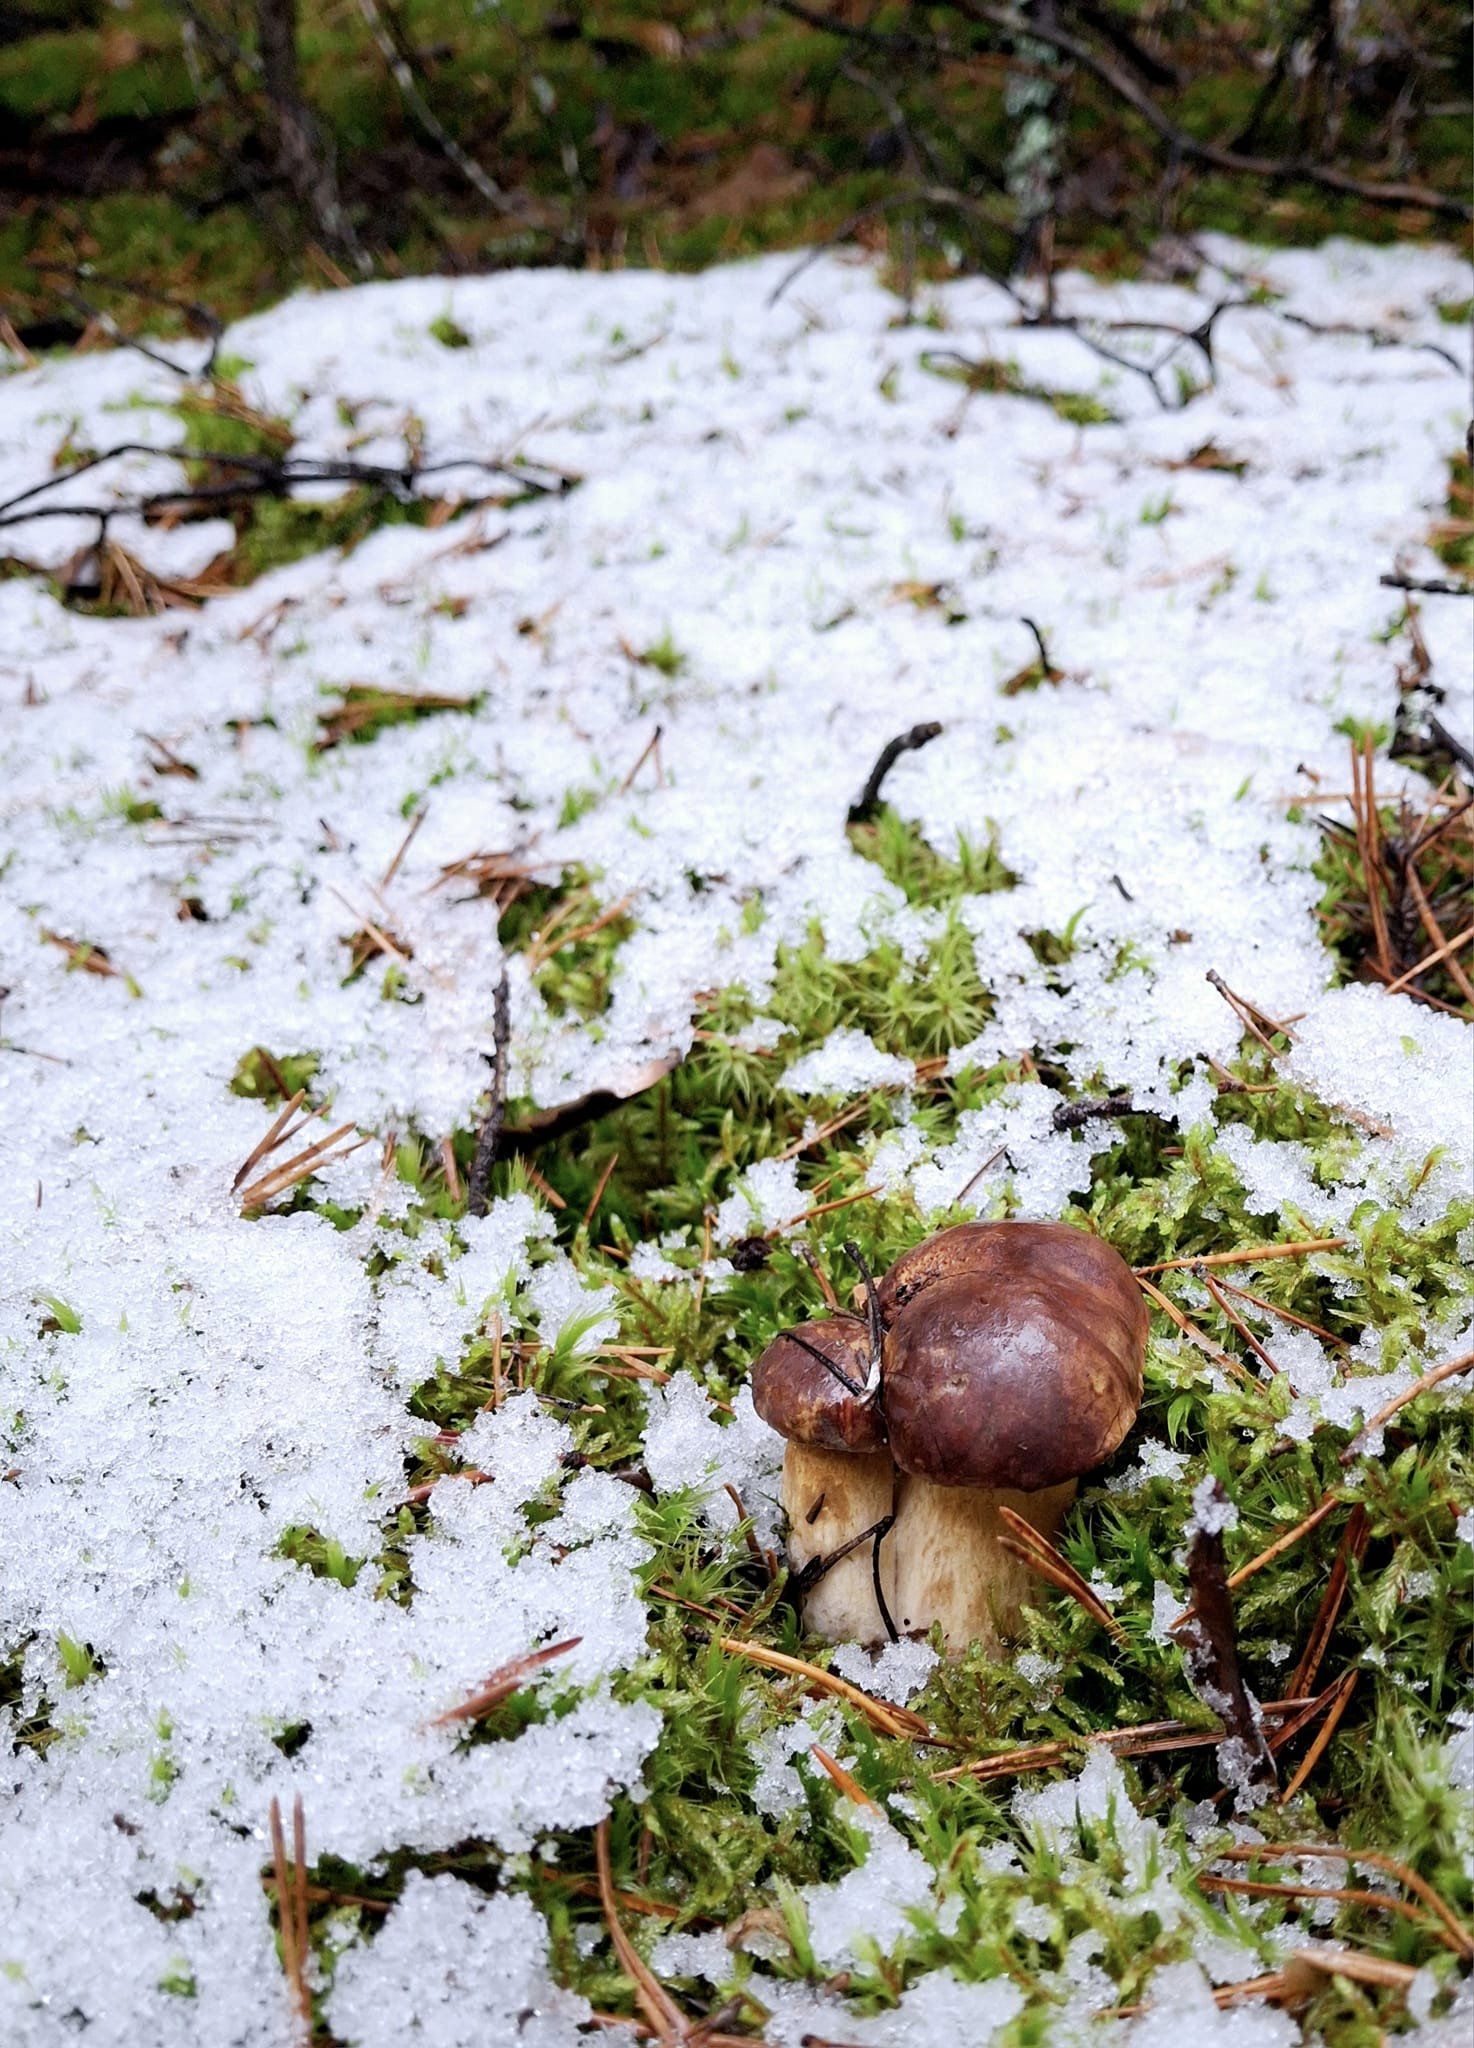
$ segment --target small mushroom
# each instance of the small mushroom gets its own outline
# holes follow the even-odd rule
[[[874,1584],[878,1570],[875,1530],[889,1526],[898,1475],[886,1441],[884,1422],[877,1400],[870,1327],[858,1318],[835,1317],[807,1322],[777,1336],[759,1357],[751,1379],[756,1412],[787,1440],[780,1497],[789,1523],[788,1553],[809,1629],[832,1641],[865,1640],[885,1630]],[[884,1568],[893,1578],[893,1558],[886,1557]]]
[[[1031,1583],[1029,1571],[1004,1545],[999,1508],[1008,1507],[1050,1536],[1071,1504],[1079,1478],[1113,1452],[1129,1430],[1139,1404],[1147,1325],[1145,1306],[1129,1268],[1101,1239],[1062,1224],[1028,1222],[967,1225],[937,1234],[899,1260],[875,1290],[884,1343],[876,1372],[872,1331],[856,1317],[806,1325],[769,1345],[753,1377],[758,1412],[789,1438],[783,1492],[807,1624],[831,1639],[880,1640],[883,1634],[927,1632],[935,1621],[954,1654],[976,1639],[996,1647],[1012,1630]],[[867,1535],[838,1562],[824,1571],[824,1558]]]

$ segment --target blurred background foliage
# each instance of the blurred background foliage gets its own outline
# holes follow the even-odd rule
[[[1047,273],[1064,261],[1129,272],[1174,238],[1211,226],[1282,241],[1465,233],[1469,175],[1471,9],[1437,0],[966,0],[936,7],[871,0],[553,0],[7,0],[0,21],[0,301],[14,334],[29,348],[75,343],[101,315],[135,326],[187,321],[191,299],[229,318],[300,283],[538,263],[683,267],[827,239],[855,238],[885,255],[907,276],[970,269]]]

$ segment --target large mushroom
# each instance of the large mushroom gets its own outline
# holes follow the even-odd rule
[[[1008,1507],[1049,1536],[1070,1506],[1080,1477],[1108,1456],[1127,1434],[1139,1405],[1147,1323],[1145,1307],[1130,1270],[1108,1244],[1068,1225],[1029,1222],[965,1225],[936,1235],[901,1258],[878,1286],[871,1320],[832,1318],[775,1338],[755,1367],[753,1391],[759,1413],[789,1439],[782,1491],[808,1627],[832,1640],[877,1641],[893,1633],[926,1633],[935,1621],[954,1654],[976,1639],[995,1647],[1013,1630],[1029,1572],[1004,1545],[1000,1508]]]

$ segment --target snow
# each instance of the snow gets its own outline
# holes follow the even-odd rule
[[[396,2048],[409,2041],[421,2048],[478,2048],[493,2039],[515,2040],[525,2048],[573,2048],[586,2040],[591,2008],[586,2000],[558,1987],[549,1974],[547,1932],[535,1908],[524,1897],[485,1895],[451,1875],[431,1877],[411,1871],[403,1893],[370,1947],[353,1949],[339,1962],[328,2006],[330,2023],[347,2048]],[[632,2041],[633,2033],[619,2028],[612,2038]]]
[[[261,1887],[270,1800],[303,1795],[310,1850],[374,1867],[480,1836],[511,1858],[640,1794],[659,1716],[610,1690],[646,1648],[631,1490],[564,1464],[570,1433],[529,1394],[478,1420],[456,1448],[490,1483],[441,1482],[408,1555],[410,1602],[374,1598],[375,1557],[418,1436],[412,1390],[493,1324],[588,1351],[615,1327],[526,1194],[454,1228],[418,1219],[379,1155],[391,1133],[435,1142],[476,1119],[499,974],[511,983],[513,1092],[553,1105],[690,1047],[703,989],[743,987],[758,1018],[737,1036],[821,1099],[910,1081],[908,1066],[844,1027],[803,1053],[764,1015],[778,951],[818,928],[839,960],[889,939],[914,959],[930,927],[847,841],[843,820],[882,744],[920,716],[946,735],[896,763],[885,794],[943,852],[993,836],[1019,886],[960,905],[994,1008],[954,1068],[1023,1053],[1196,1127],[1214,1116],[1205,1059],[1231,1057],[1239,1025],[1204,977],[1211,967],[1274,1015],[1300,1014],[1288,1075],[1353,1116],[1349,1177],[1320,1189],[1297,1146],[1223,1140],[1267,1224],[1338,1221],[1367,1194],[1423,1222],[1468,1187],[1468,1030],[1396,994],[1332,988],[1314,918],[1316,825],[1289,816],[1288,794],[1345,787],[1344,720],[1387,721],[1398,656],[1378,575],[1404,552],[1416,572],[1463,426],[1464,381],[1431,353],[1294,330],[1263,308],[1224,316],[1217,387],[1168,412],[1066,335],[1013,330],[1006,297],[980,280],[930,290],[949,345],[1109,399],[1122,423],[1079,430],[1030,401],[959,393],[925,368],[933,326],[905,327],[871,266],[831,254],[773,307],[786,258],[677,276],[528,272],[300,294],[226,335],[252,401],[290,416],[301,453],[343,453],[356,409],[366,458],[526,455],[578,473],[578,490],[309,558],[195,611],[120,621],[64,610],[38,577],[0,580],[0,1101],[14,1162],[0,1186],[0,1662],[19,1671],[12,1721],[49,1709],[56,1739],[8,1758],[0,1823],[0,2035],[45,2048],[83,2028],[97,2048],[284,2048],[292,2026]],[[550,1983],[545,1935],[527,1902],[413,1874],[380,1931],[339,1960],[329,2019],[345,2041],[577,2038],[583,2007]],[[123,350],[48,360],[0,378],[0,498],[36,483],[60,446],[133,438],[158,449],[68,486],[74,497],[175,482],[176,377]],[[1053,1090],[1023,1079],[934,1148],[908,1118],[873,1154],[878,1180],[932,1215],[954,1200],[1044,1216],[1085,1187],[1111,1125],[1055,1132]],[[503,962],[490,907],[440,883],[443,863],[516,846],[552,873],[581,863],[633,917],[602,1018],[551,1013],[520,955]],[[350,1231],[312,1213],[244,1219],[230,1184],[270,1117],[227,1085],[254,1045],[316,1056],[333,1115],[376,1141],[321,1176],[329,1197],[377,1211]],[[1467,269],[1438,250],[1351,247],[1268,255],[1221,242],[1216,259],[1266,275],[1302,308],[1469,350],[1433,306],[1468,294]],[[650,1398],[645,1462],[659,1491],[692,1487],[715,1529],[736,1524],[726,1480],[773,1542],[781,1446],[739,1392],[727,1417],[679,1362]],[[1011,1982],[968,1985],[939,1970],[872,2018],[797,1986],[772,1986],[772,2039],[986,2040],[1018,2010]],[[937,1876],[892,1823],[861,1815],[865,1861],[806,1902],[823,1957],[902,1933]],[[1365,1414],[1455,1347],[1453,1328],[1428,1331],[1428,1356],[1358,1353],[1348,1380],[1303,1333],[1271,1333],[1299,1399],[1290,1434]],[[1106,1802],[1130,1842],[1128,1878],[1172,1918],[1182,1910],[1108,1757],[1017,1811],[1062,1844]],[[470,1745],[436,1720],[504,1662],[569,1636],[580,1642],[534,1680],[537,1698],[574,1702],[508,1742]],[[1292,2023],[1259,2007],[1218,2015],[1190,1964],[1158,1972],[1131,2048],[1173,2036],[1277,2048]],[[346,684],[473,696],[478,706],[317,753],[318,714]],[[794,1161],[766,1160],[723,1189],[713,1242],[791,1229],[806,1205]],[[761,1811],[779,1817],[804,1798],[794,1760],[828,1723],[810,1710],[757,1741]],[[1061,281],[1072,310],[1200,313],[1219,280],[1189,286]],[[1451,729],[1467,733],[1468,607],[1429,605],[1424,622]],[[1109,2042],[1112,1987],[1086,1937],[1060,1972],[1072,2025]],[[112,535],[161,572],[195,569],[221,544],[218,527],[169,533],[118,519]],[[346,939],[367,914],[404,944],[403,1001],[374,969],[345,984]],[[73,517],[9,529],[7,551],[53,567],[93,536]],[[363,1565],[352,1585],[289,1563],[280,1540],[305,1524]],[[997,688],[1033,656],[1022,615],[1039,619],[1064,682],[1007,698]],[[1249,464],[1244,478],[1168,468],[1210,437]],[[964,615],[955,625],[894,595],[908,581],[946,581]],[[76,973],[46,931],[107,948],[120,978]],[[897,1698],[925,1673],[899,1649],[864,1682]],[[1070,930],[1074,950],[1045,973],[1023,934]],[[428,325],[447,311],[474,340],[448,364]],[[628,656],[667,635],[687,660],[672,676]],[[1149,1444],[1122,1492],[1182,1465]],[[93,1673],[68,1686],[60,1637],[91,1647]],[[191,764],[195,779],[158,774],[152,733]],[[1427,794],[1415,772],[1379,763],[1379,787]],[[179,1893],[194,1910],[166,1922],[139,1901]],[[427,816],[391,882],[382,880],[418,806]],[[678,1285],[668,1244],[633,1269]],[[658,723],[662,753],[624,787]]]

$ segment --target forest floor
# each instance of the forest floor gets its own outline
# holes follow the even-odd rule
[[[765,257],[688,276],[521,270],[301,292],[204,340],[9,360],[0,384],[1,1113],[20,1154],[1,1190],[0,1715],[10,1746],[0,1830],[0,2032],[20,2048],[86,2035],[95,2047],[620,2041],[1067,2044],[1463,2040],[1474,1942],[1469,1029],[1469,601],[1383,583],[1468,579],[1468,266],[1426,245],[1269,252],[1210,235],[1171,277],[1060,280],[1061,327],[1034,326],[989,282],[922,283],[909,306],[862,256]],[[1153,1315],[1141,1418],[1060,1532],[1075,1591],[1043,1575],[1010,1657],[826,1648],[805,1637],[783,1582],[777,1440],[751,1409],[750,1362],[832,1287],[963,1216],[1061,1216],[1108,1239],[1141,1273]],[[1170,1630],[1187,1597],[1183,1549],[1207,1479],[1222,1484],[1239,1658],[1270,1733],[1277,1785],[1249,1787]],[[467,1213],[505,975],[504,1128],[486,1215]],[[885,744],[924,720],[942,731],[898,758],[868,819],[848,816]]]

